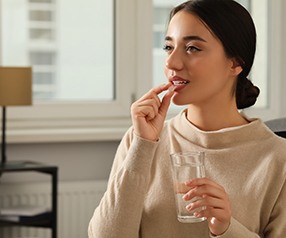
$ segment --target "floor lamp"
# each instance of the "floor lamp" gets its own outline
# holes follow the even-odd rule
[[[6,106],[13,106],[32,105],[32,67],[0,67],[0,106],[2,106],[2,133],[1,156],[1,162],[0,166],[5,166],[7,162],[6,151]]]

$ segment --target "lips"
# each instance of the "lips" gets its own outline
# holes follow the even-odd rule
[[[168,80],[171,81],[173,85],[185,85],[189,83],[191,81],[182,78],[178,76],[174,76]]]
[[[176,80],[171,82],[174,83],[172,84],[176,86],[181,85],[185,85],[189,83],[189,81],[185,80],[179,80],[181,81]]]
[[[191,82],[189,81],[177,76],[175,76],[171,78],[170,81],[174,86],[174,88],[175,86],[174,91],[178,91],[182,89],[188,84]]]

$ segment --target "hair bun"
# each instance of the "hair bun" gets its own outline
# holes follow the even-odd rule
[[[245,77],[241,78],[239,76],[237,83],[236,94],[236,98],[237,108],[239,109],[243,109],[251,106],[254,105],[260,92],[260,89],[252,83],[249,79]]]

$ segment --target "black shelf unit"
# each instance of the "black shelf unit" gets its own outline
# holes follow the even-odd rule
[[[0,227],[9,226],[22,226],[33,227],[50,228],[52,232],[51,233],[51,238],[57,238],[57,201],[58,179],[58,167],[35,162],[25,161],[19,161],[14,162],[9,162],[5,164],[0,164],[0,177],[3,173],[18,172],[35,172],[44,173],[51,176],[52,195],[51,193],[52,198],[51,211],[40,215],[35,216],[23,221],[10,221],[0,220]]]

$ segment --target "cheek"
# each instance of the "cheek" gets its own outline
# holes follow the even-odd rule
[[[225,98],[225,96],[228,96],[232,94],[233,83],[232,79],[228,77],[226,73],[221,71],[220,72],[214,71],[213,72],[213,73],[207,76],[210,76],[205,78],[203,83],[202,81],[201,88],[202,89],[198,90],[201,94],[197,96],[204,98],[205,99],[210,98],[210,99],[217,96]]]
[[[229,66],[225,60],[220,58],[215,58],[207,61],[199,62],[193,67],[194,73],[195,75],[194,75],[197,81],[200,85],[202,84],[209,88],[210,87],[215,87],[221,85],[225,83],[229,77]]]
[[[164,66],[164,73],[167,78],[170,76],[170,72],[166,66]]]
[[[189,89],[192,94],[192,98],[201,99],[212,96],[216,94],[220,94],[223,90],[224,92],[226,88],[230,86],[231,79],[229,77],[229,73],[225,64],[220,64],[214,61],[208,62],[204,61],[204,64],[199,63],[193,66],[190,73],[193,80],[193,86]]]

